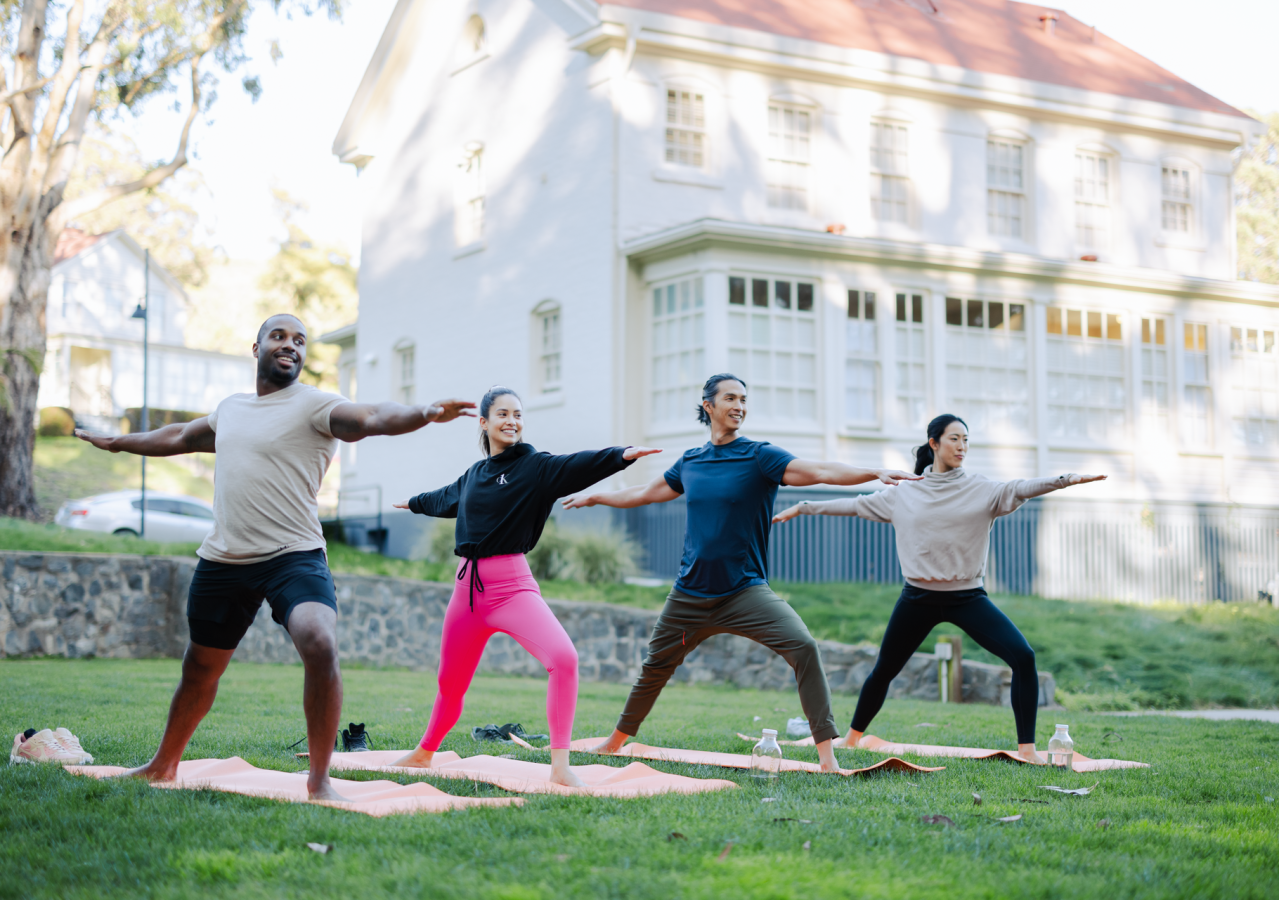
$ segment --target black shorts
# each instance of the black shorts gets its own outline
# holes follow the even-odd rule
[[[334,582],[322,548],[283,554],[267,561],[249,564],[224,564],[200,558],[190,585],[187,609],[191,642],[205,647],[230,650],[235,649],[253,622],[264,598],[271,605],[273,621],[286,627],[293,608],[302,602],[318,602],[337,610]]]

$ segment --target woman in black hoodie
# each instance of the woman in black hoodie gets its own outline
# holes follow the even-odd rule
[[[444,736],[459,720],[464,698],[489,637],[498,632],[508,634],[542,663],[548,670],[547,716],[551,735],[552,782],[572,786],[584,786],[568,765],[578,681],[577,654],[568,636],[543,599],[524,555],[536,546],[556,499],[583,489],[628,467],[635,459],[661,451],[631,446],[553,456],[522,442],[522,406],[519,397],[509,388],[494,387],[485,394],[480,405],[481,445],[485,456],[451,485],[393,505],[428,517],[457,518],[455,554],[460,557],[455,587],[444,618],[437,695],[426,732],[419,746],[394,765],[428,768]]]

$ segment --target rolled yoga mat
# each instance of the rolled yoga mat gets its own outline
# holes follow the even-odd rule
[[[741,769],[751,769],[751,756],[747,754],[736,754],[719,752],[656,747],[634,742],[624,745],[614,756]],[[780,770],[784,772],[797,771],[824,774],[838,774],[846,776],[866,776],[883,772],[901,772],[924,773],[938,771],[946,767],[927,767],[915,765],[895,757],[891,757],[871,766],[859,769],[841,769],[836,773],[823,773],[820,764],[786,759],[781,760]],[[570,749],[581,752],[588,752],[606,739],[602,737],[574,740],[570,745]]]
[[[335,770],[374,771],[408,775],[466,779],[492,784],[505,790],[522,793],[629,798],[671,793],[692,794],[736,788],[736,782],[718,779],[703,779],[665,773],[638,762],[621,767],[597,764],[572,767],[573,772],[588,785],[584,788],[568,787],[550,782],[551,766],[547,764],[483,755],[462,758],[452,751],[436,752],[431,768],[397,767],[390,764],[409,752],[404,750],[333,753],[331,767]]]
[[[309,801],[306,785],[307,773],[290,773],[256,768],[238,756],[225,759],[204,759],[179,762],[177,779],[166,782],[152,782],[153,787],[192,790],[209,789],[290,802],[308,802],[380,817],[389,815],[447,811],[483,806],[507,806],[524,804],[522,798],[468,798],[449,795],[428,784],[418,783],[407,786],[388,781],[355,781],[332,779],[333,789],[350,801]],[[65,766],[67,772],[104,779],[128,771],[117,766]]]

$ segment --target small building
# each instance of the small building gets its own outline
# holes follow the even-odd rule
[[[144,250],[121,229],[97,236],[67,228],[58,239],[47,302],[47,350],[37,405],[69,408],[79,423],[98,430],[117,431],[126,409],[142,407],[144,321],[131,317],[146,295]],[[148,403],[150,408],[207,414],[228,394],[252,390],[256,364],[249,355],[239,356],[187,347],[184,335],[189,300],[179,281],[153,260],[150,265]]]

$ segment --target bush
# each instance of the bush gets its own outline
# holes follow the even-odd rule
[[[571,577],[590,584],[619,583],[628,575],[634,574],[636,570],[634,545],[623,536],[614,532],[590,532],[572,536],[568,554],[570,563],[569,570]]]
[[[47,407],[39,409],[39,417],[38,434],[43,437],[67,437],[73,434],[75,427],[74,415],[71,410],[63,407]]]
[[[430,533],[426,556],[427,560],[433,563],[448,563],[454,559],[456,519],[437,519]]]
[[[564,577],[569,568],[570,561],[569,554],[572,543],[571,538],[560,531],[554,519],[548,520],[537,545],[526,556],[534,577],[540,581],[551,580]]]

